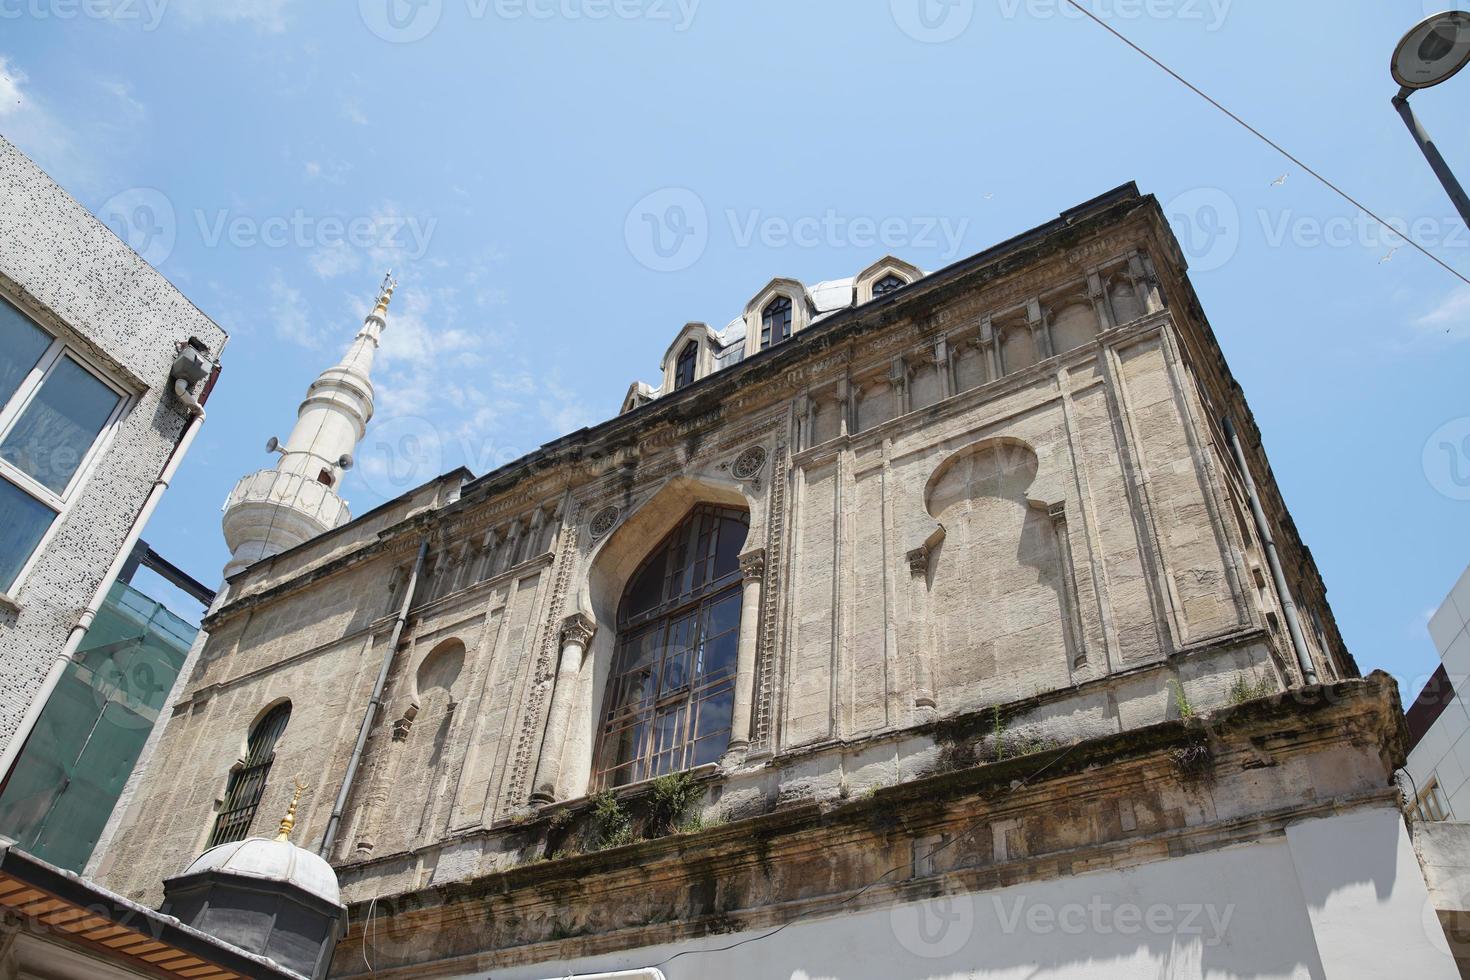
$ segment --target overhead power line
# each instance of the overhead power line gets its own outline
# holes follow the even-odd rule
[[[1399,231],[1373,211],[1301,159],[1267,136],[1095,14],[1077,0],[1064,0],[1071,6],[1246,130],[1306,172],[1391,233],[1401,239],[1469,287],[1470,280],[1417,242],[1406,231]]]

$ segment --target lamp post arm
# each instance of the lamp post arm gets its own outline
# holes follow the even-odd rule
[[[1419,122],[1408,101],[1412,89],[1404,88],[1391,100],[1411,134],[1454,203],[1466,225],[1470,228],[1470,198],[1452,172],[1430,136]]]

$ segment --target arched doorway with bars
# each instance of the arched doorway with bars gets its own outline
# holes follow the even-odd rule
[[[740,556],[748,535],[750,519],[746,511],[714,503],[695,506],[649,553],[628,580],[616,612],[616,642],[603,694],[591,784],[595,790],[636,782],[718,761],[730,743],[742,610],[742,580]]]

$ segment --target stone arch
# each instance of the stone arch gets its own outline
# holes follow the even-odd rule
[[[928,602],[933,630],[932,674],[939,711],[949,715],[1024,696],[1038,685],[1049,689],[1069,684],[1074,644],[1065,525],[1059,521],[1060,509],[1029,495],[1040,465],[1033,447],[1018,439],[1001,437],[981,440],[954,453],[937,467],[925,486],[925,508],[942,529],[928,550]]]
[[[923,272],[915,266],[892,255],[885,257],[859,273],[855,280],[855,302],[859,305],[872,301],[875,284],[889,275],[893,275],[910,285],[923,277]]]
[[[1018,372],[1041,361],[1041,353],[1037,348],[1035,335],[1029,323],[1024,319],[1017,318],[1004,323],[996,322],[1003,374],[1010,375]]]
[[[1051,335],[1054,354],[1063,354],[1091,343],[1098,333],[1099,327],[1096,309],[1090,300],[1078,297],[1061,303],[1051,319]]]
[[[585,653],[564,745],[559,750],[550,745],[542,750],[556,752],[559,774],[555,794],[557,798],[572,798],[584,793],[590,779],[602,705],[617,640],[617,612],[626,584],[652,550],[698,505],[711,504],[745,510],[752,518],[745,548],[750,551],[762,539],[760,510],[743,485],[730,478],[706,473],[674,477],[634,507],[617,528],[590,552],[577,593],[576,608],[568,611],[585,617],[592,634]]]

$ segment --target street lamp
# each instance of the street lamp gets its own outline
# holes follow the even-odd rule
[[[1402,88],[1392,102],[1465,221],[1470,227],[1470,198],[1453,174],[1432,140],[1416,118],[1407,100],[1417,90],[1434,86],[1450,79],[1470,62],[1470,12],[1450,11],[1429,17],[1409,31],[1396,48],[1391,65],[1392,75]]]

